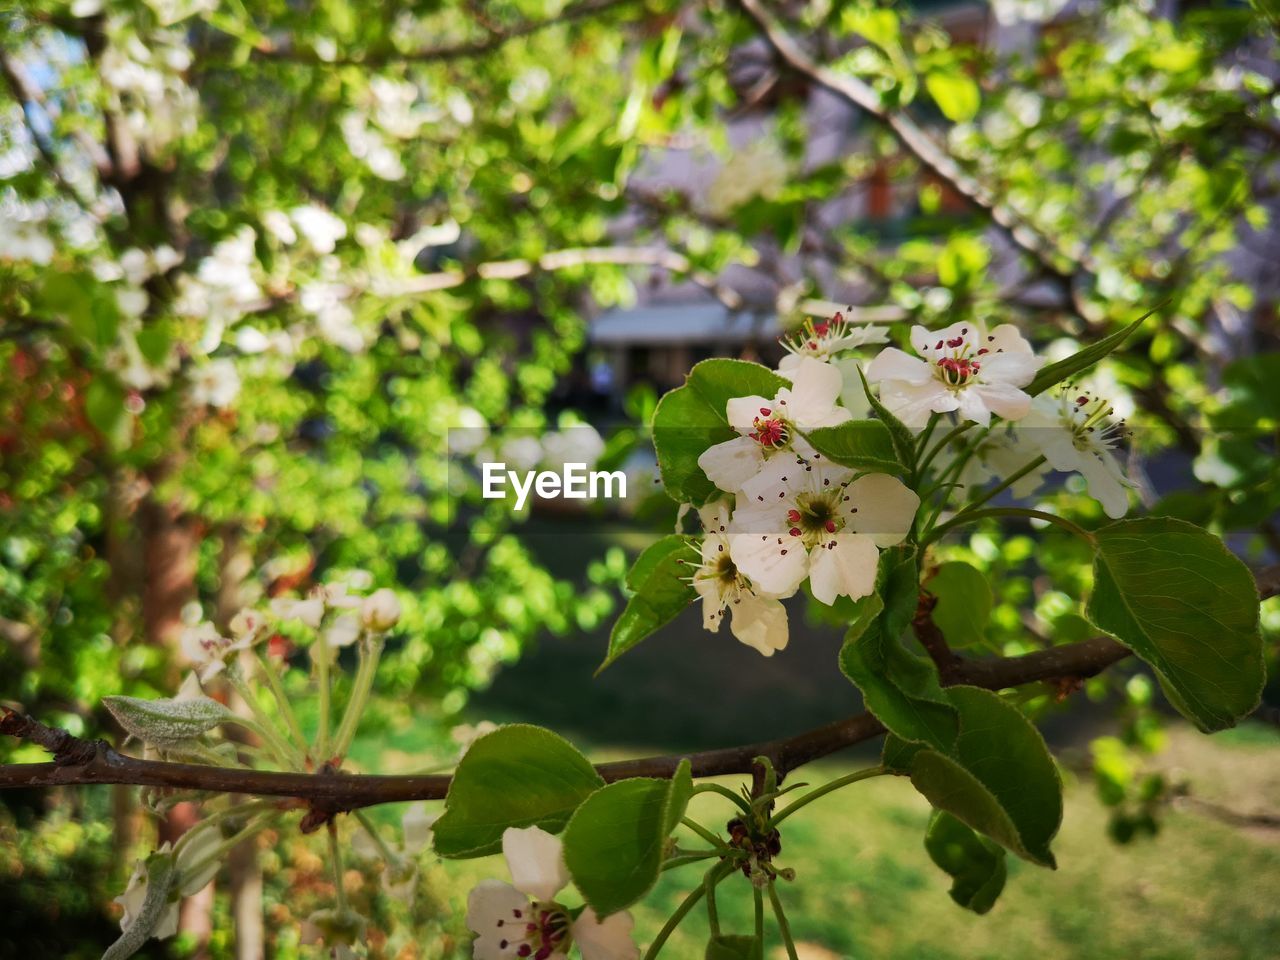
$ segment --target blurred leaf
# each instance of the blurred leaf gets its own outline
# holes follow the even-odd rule
[[[976,82],[957,65],[948,69],[930,70],[925,77],[925,85],[926,89],[944,115],[954,123],[964,123],[974,118],[980,108],[980,93]]]
[[[932,620],[942,631],[951,647],[960,648],[981,644],[985,638],[985,631],[993,604],[991,588],[982,573],[971,565],[962,561],[951,561],[940,565],[924,585],[925,590],[938,599],[932,613]]]

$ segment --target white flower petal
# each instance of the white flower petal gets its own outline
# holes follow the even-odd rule
[[[875,382],[888,380],[901,381],[913,384],[923,384],[935,379],[930,365],[918,358],[914,357],[895,347],[887,347],[864,369],[868,381]]]
[[[731,631],[737,639],[766,656],[771,656],[774,652],[786,648],[789,638],[788,620],[785,608],[777,599],[763,598],[750,594],[744,594],[736,604],[731,605]]]
[[[549,901],[568,884],[570,878],[563,861],[562,844],[559,838],[538,827],[509,828],[504,831],[502,839],[503,852],[510,870],[514,887],[538,901]]]
[[[913,326],[910,337],[913,348],[930,363],[939,357],[952,355],[957,351],[968,349],[973,352],[982,347],[988,346],[982,326],[972,321],[959,321],[944,328],[931,331],[920,325]]]
[[[986,354],[979,359],[981,379],[983,383],[1005,383],[1017,388],[1029,384],[1034,377],[1039,366],[1039,358],[1027,353]]]
[[[768,505],[789,498],[805,473],[806,464],[794,453],[787,451],[780,451],[766,460],[754,476],[742,484],[740,502],[745,501],[749,507],[760,504]]]
[[[901,542],[909,531],[920,504],[919,496],[898,479],[886,474],[870,474],[853,481],[846,489],[846,495],[850,498],[845,505],[848,510],[857,509],[856,513],[848,512],[849,528],[856,533],[865,534],[878,546],[887,547]]]
[[[711,482],[726,492],[735,493],[759,472],[765,461],[761,445],[748,437],[738,437],[710,447],[699,456],[697,463]]]
[[[935,379],[931,378],[923,383],[915,384],[899,380],[887,380],[881,386],[880,399],[884,406],[907,426],[915,429],[924,428],[933,412],[943,413],[955,410],[960,406],[955,394]]]
[[[578,944],[584,960],[636,960],[639,956],[639,950],[632,938],[634,923],[631,913],[624,911],[612,914],[601,921],[592,908],[587,907],[572,925],[572,939]]]
[[[476,885],[469,894],[466,921],[467,927],[478,935],[474,948],[474,957],[478,960],[499,960],[512,954],[501,944],[505,942],[501,931],[508,925],[515,925],[526,919],[531,908],[530,899],[510,885],[494,879],[485,879]]]
[[[839,595],[846,595],[854,599],[869,595],[875,588],[878,559],[878,550],[872,537],[856,534],[838,534],[829,543],[815,548],[810,557],[810,583],[814,598],[828,605],[833,604]]]
[[[731,553],[737,568],[749,578],[757,591],[776,597],[791,596],[797,589],[807,574],[807,557],[805,549],[798,539],[789,537],[785,529],[777,532],[745,533],[731,537]]]
[[[793,385],[790,391],[779,391],[779,399],[786,401],[785,410],[788,417],[802,428],[807,429],[828,424],[842,387],[842,378],[839,370],[831,364],[809,357],[803,357],[791,375]]]
[[[958,412],[962,419],[973,421],[984,427],[990,424],[991,412],[984,401],[983,396],[975,387],[971,386],[956,392],[956,399],[958,403]]]
[[[754,431],[754,422],[757,417],[763,416],[760,410],[765,409],[772,411],[774,405],[773,401],[757,395],[752,395],[744,397],[732,398],[726,404],[726,414],[729,424],[740,433],[745,434]]]
[[[1084,455],[1078,470],[1084,478],[1090,495],[1100,503],[1108,517],[1118,520],[1128,512],[1129,501],[1126,486],[1118,464],[1108,455]]]
[[[985,408],[1009,421],[1018,421],[1025,417],[1031,408],[1031,398],[1015,385],[1006,383],[994,383],[982,382],[969,387],[964,393],[976,393],[981,400]]]

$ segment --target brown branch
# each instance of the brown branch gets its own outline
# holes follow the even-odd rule
[[[455,42],[407,51],[395,49],[375,49],[356,55],[342,55],[329,58],[322,57],[313,50],[303,50],[288,46],[260,46],[254,49],[254,56],[265,59],[275,59],[316,66],[360,65],[374,67],[391,63],[414,62],[443,62],[477,57],[495,51],[511,40],[530,36],[551,27],[593,17],[613,9],[633,4],[640,0],[585,0],[562,10],[556,17],[526,20],[506,27],[495,27],[482,39]]]
[[[0,733],[26,739],[43,747],[55,756],[52,763],[0,766],[0,789],[92,784],[121,784],[294,798],[308,802],[315,811],[331,814],[383,803],[444,799],[451,781],[450,775],[359,775],[334,772],[311,774],[237,769],[139,759],[122,755],[103,741],[86,741],[7,709],[0,721]],[[780,775],[885,733],[885,729],[875,717],[865,712],[794,735],[746,745],[687,754],[677,754],[609,762],[596,765],[600,775],[609,782],[636,776],[669,778],[683,759],[689,759],[695,778],[752,773],[755,757],[768,757]],[[952,655],[947,682],[1000,690],[1042,681],[1059,681],[1068,690],[1071,683],[1096,675],[1129,655],[1128,649],[1110,638],[1100,637],[1016,656],[976,660]],[[1256,573],[1262,600],[1280,593],[1279,564]]]
[[[1010,207],[1002,202],[990,188],[968,172],[922,127],[904,111],[887,109],[876,91],[860,79],[822,67],[811,58],[767,11],[759,0],[735,0],[745,13],[757,24],[765,39],[788,68],[865,112],[889,129],[906,149],[926,168],[987,215],[1007,236],[1013,244],[1032,256],[1045,270],[1062,281],[1069,282],[1078,266],[1047,237],[1032,227]]]

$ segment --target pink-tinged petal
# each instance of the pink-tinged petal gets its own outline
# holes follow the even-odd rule
[[[981,325],[971,321],[959,321],[946,327],[932,331],[920,325],[913,326],[910,336],[911,343],[916,352],[929,361],[933,361],[940,357],[949,356],[968,350],[974,352],[984,345],[985,334]]]
[[[838,596],[845,595],[855,600],[874,592],[878,560],[878,550],[872,538],[856,534],[838,534],[832,541],[813,550],[810,562],[810,585],[815,599],[827,605],[833,604]]]
[[[789,630],[786,610],[782,603],[776,599],[756,597],[750,594],[744,594],[739,601],[731,606],[731,630],[736,638],[765,656],[770,656],[775,652],[785,648],[789,640]]]
[[[887,547],[901,542],[910,530],[920,504],[919,496],[895,477],[885,474],[868,474],[852,482],[845,490],[849,499],[844,505],[849,528],[858,534],[866,535],[876,546]]]
[[[754,421],[758,418],[764,416],[762,410],[772,410],[775,405],[773,401],[757,395],[752,395],[744,397],[732,398],[726,404],[726,414],[729,424],[741,434],[748,434],[754,430]]]
[[[914,384],[895,380],[887,381],[882,385],[880,399],[884,406],[908,427],[921,430],[927,423],[932,412],[945,413],[957,409],[960,405],[955,394],[934,378],[922,384]]]
[[[803,428],[807,429],[819,424],[830,415],[838,400],[842,383],[840,371],[830,364],[810,357],[803,357],[790,376],[793,384],[792,389],[779,391],[779,400],[784,410],[784,415]]]
[[[513,887],[537,901],[550,901],[570,880],[562,855],[562,844],[559,838],[538,827],[523,828],[507,828],[502,835],[503,852],[511,873]]]
[[[732,557],[738,569],[750,579],[756,591],[774,597],[786,597],[794,594],[807,574],[807,556],[804,546],[784,529],[766,532],[738,534],[731,538]]]
[[[1033,380],[1039,365],[1038,358],[1030,354],[1016,353],[987,354],[979,359],[981,380],[985,383],[1004,383],[1016,387],[1026,386]]]
[[[759,472],[765,461],[761,445],[747,437],[738,437],[710,447],[700,455],[697,462],[710,481],[718,488],[727,492],[735,493]]]
[[[638,960],[639,950],[632,938],[634,923],[631,913],[624,911],[612,914],[601,920],[591,907],[586,907],[572,926],[572,939],[578,944],[584,960]]]
[[[864,372],[868,381],[874,383],[888,380],[901,381],[912,384],[924,384],[934,379],[933,371],[930,365],[921,359],[914,357],[895,347],[888,347],[883,350],[865,367]]]
[[[972,392],[981,398],[983,405],[993,413],[1009,421],[1018,421],[1025,417],[1031,410],[1031,397],[1015,386],[1003,383],[980,383],[970,387],[968,392]]]

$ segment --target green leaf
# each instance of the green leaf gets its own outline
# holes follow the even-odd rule
[[[739,935],[721,935],[712,937],[707,946],[705,953],[705,960],[756,960],[762,954],[762,947],[759,941],[755,936]]]
[[[653,438],[663,484],[668,494],[677,501],[701,505],[721,494],[697,465],[698,457],[709,447],[739,436],[727,423],[727,402],[734,397],[757,395],[772,398],[780,389],[789,386],[788,382],[761,365],[733,359],[709,359],[694,365],[684,386],[665,394],[656,408],[653,425]]]
[[[131,419],[125,408],[125,397],[122,388],[105,374],[97,374],[87,387],[85,394],[85,413],[91,424],[102,433],[112,450],[120,450],[127,446],[130,436]]]
[[[1091,623],[1126,645],[1153,668],[1166,694],[1175,707],[1206,733],[1230,727],[1257,707],[1266,676],[1259,625],[1259,596],[1251,572],[1217,537],[1192,524],[1168,517],[1118,521],[1096,531],[1095,586],[1086,611]]]
[[[584,800],[605,783],[587,759],[565,739],[543,728],[522,724],[507,725],[474,741],[458,765],[445,800],[445,811],[433,828],[435,850],[442,858],[468,858],[500,852],[503,832],[509,827],[521,828],[535,825],[554,833],[559,832]]]
[[[1034,396],[1094,365],[1116,350],[1151,316],[1165,306],[1166,300],[1122,329],[1062,360],[1043,367],[1024,391],[1030,395]]]
[[[928,92],[944,115],[953,122],[962,123],[971,120],[978,112],[980,105],[980,91],[972,77],[957,66],[950,69],[929,71],[925,77],[925,85]]]
[[[227,707],[215,700],[204,696],[188,699],[159,699],[149,700],[123,696],[110,696],[103,698],[103,704],[127,732],[147,743],[167,745],[197,738],[222,723],[235,720],[235,716]]]
[[[891,770],[909,775],[914,786],[938,809],[948,811],[962,822],[1031,862],[1050,867],[1057,865],[1049,846],[1060,825],[1062,812],[1061,778],[1040,734],[1021,712],[989,691],[967,686],[954,686],[946,691],[959,713],[959,733],[953,751],[947,754],[891,736],[884,747],[883,763]]]
[[[153,853],[146,862],[147,887],[145,896],[137,916],[129,927],[104,953],[101,960],[125,960],[138,952],[159,925],[169,907],[178,879],[172,854]]]
[[[618,781],[596,791],[581,804],[568,823],[563,834],[565,864],[584,899],[601,918],[624,909],[644,897],[659,879],[667,837],[684,815],[693,788],[688,760],[682,761],[673,779],[635,778]]]
[[[816,451],[835,463],[855,469],[901,474],[906,469],[899,460],[888,427],[882,422],[874,420],[855,420],[833,427],[825,427],[814,430],[805,435]]]
[[[992,591],[984,575],[973,566],[962,561],[951,561],[938,566],[935,573],[924,583],[925,590],[938,599],[931,616],[952,648],[963,648],[980,644],[985,640],[985,631],[993,603]]]
[[[949,813],[940,810],[933,813],[926,835],[925,846],[933,862],[953,878],[950,895],[957,904],[978,914],[985,914],[990,910],[1004,887],[1007,876],[1006,853],[1003,848],[981,836]]]
[[[899,462],[903,464],[913,464],[915,459],[915,434],[882,404],[878,398],[873,394],[863,371],[859,365],[857,371],[862,383],[864,392],[872,409],[889,430],[891,440]]]
[[[916,611],[918,599],[917,573],[914,550],[899,548],[882,552],[876,595],[865,599],[841,649],[840,660],[841,671],[860,689],[867,708],[892,732],[907,741],[924,742],[940,750],[950,751],[958,731],[955,710],[941,684],[933,662],[907,651],[900,639]]]
[[[611,631],[608,653],[597,674],[658,629],[671,621],[698,597],[689,580],[696,568],[695,555],[687,538],[676,535],[669,535],[652,544],[641,553],[627,576],[628,586],[634,591]]]

